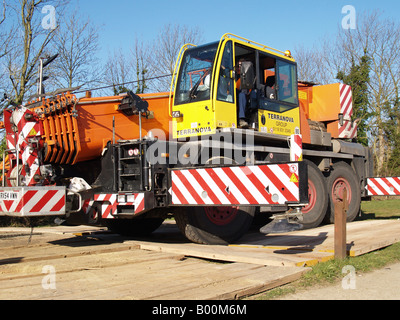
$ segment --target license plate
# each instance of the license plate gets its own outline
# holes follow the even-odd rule
[[[7,200],[19,200],[19,192],[7,191],[3,192],[0,192],[0,201]]]

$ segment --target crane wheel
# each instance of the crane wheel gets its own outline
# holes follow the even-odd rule
[[[350,222],[354,220],[358,214],[360,210],[361,198],[361,194],[360,185],[356,174],[349,164],[343,162],[334,163],[330,174],[327,178],[328,193],[330,200],[330,206],[325,220],[329,223],[334,223],[334,208],[336,202],[342,201],[344,188],[348,189],[347,190],[348,207],[347,216],[347,221]]]
[[[211,245],[225,245],[233,242],[245,234],[250,228],[255,212],[255,207],[191,207],[178,209],[175,213],[175,219],[179,228],[186,238],[195,243]]]
[[[315,164],[308,160],[303,160],[307,163],[308,171],[308,188],[309,204],[302,209],[303,217],[303,221],[302,223],[305,229],[314,228],[319,226],[322,222],[327,213],[328,205],[328,195],[326,183],[324,176]]]

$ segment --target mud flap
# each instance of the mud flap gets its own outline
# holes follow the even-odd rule
[[[303,225],[301,224],[302,218],[301,213],[288,213],[281,215],[276,215],[272,217],[273,221],[264,226],[260,229],[260,233],[267,234],[283,233],[295,231],[303,229]]]

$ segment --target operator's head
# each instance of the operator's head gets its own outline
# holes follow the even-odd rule
[[[238,62],[236,66],[236,73],[239,74],[241,73],[241,69],[242,63],[244,60],[242,57]]]

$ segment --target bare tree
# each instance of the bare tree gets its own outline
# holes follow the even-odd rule
[[[154,77],[154,69],[152,68],[153,64],[152,57],[152,48],[146,43],[136,38],[134,47],[131,50],[131,54],[130,58],[133,71],[136,75],[136,94],[144,93],[148,91],[153,91],[154,89],[152,85],[154,81],[150,80]]]
[[[98,34],[98,28],[93,26],[88,18],[85,20],[76,13],[78,12],[74,12],[63,20],[63,27],[58,29],[54,36],[54,51],[60,55],[54,64],[54,70],[53,68],[55,82],[58,87],[70,87],[87,85],[99,81],[100,73],[98,66],[99,59],[97,57],[97,53],[99,49]]]
[[[395,53],[400,51],[400,24],[390,19],[383,19],[381,13],[377,12],[363,15],[357,19],[358,25],[356,29],[339,33],[338,42],[338,47],[342,48],[341,55],[348,63],[352,60],[358,61],[366,54],[369,58],[371,62],[371,68],[370,81],[368,82],[369,100],[369,105],[370,111],[373,115],[369,128],[370,136],[374,150],[377,173],[381,175],[386,174],[386,165],[392,151],[389,147],[391,138],[385,132],[386,123],[394,107],[394,102],[399,100],[400,70],[400,56]]]
[[[9,79],[4,71],[5,69],[5,65],[3,62],[6,55],[10,50],[10,43],[11,37],[14,31],[13,25],[9,27],[5,26],[6,16],[8,13],[6,9],[6,4],[5,0],[4,0],[1,8],[0,19],[0,89],[0,93],[9,91],[10,87]],[[1,109],[4,106],[0,106]]]
[[[47,17],[40,13],[45,5],[51,5],[51,9],[56,7],[60,4],[54,1],[38,0],[21,0],[12,6],[13,16],[16,22],[17,28],[12,37],[11,42],[13,49],[5,54],[4,61],[6,71],[11,81],[14,98],[17,103],[22,103],[27,92],[29,92],[36,83],[36,78],[38,63],[40,59],[46,52],[55,34],[56,26],[49,28],[44,28],[42,20]]]
[[[114,94],[130,90],[139,93],[163,91],[167,91],[170,89],[171,77],[179,50],[185,44],[189,42],[200,42],[202,38],[201,33],[198,28],[191,28],[184,26],[168,24],[162,28],[156,40],[151,42],[145,42],[136,38],[134,45],[128,54],[122,53],[121,49],[117,50],[110,54],[103,73],[106,84],[111,86]]]
[[[176,59],[180,49],[184,44],[189,43],[198,44],[203,41],[202,33],[198,27],[191,28],[184,25],[174,24],[176,25],[167,24],[161,29],[157,38],[153,45],[153,64],[152,68],[155,76],[161,76],[173,74]],[[154,84],[157,91],[169,91],[171,82],[171,77],[164,77]]]
[[[0,25],[5,21],[6,13],[6,4],[4,0],[3,2],[2,15],[0,19]]]
[[[0,59],[2,58],[6,55],[9,50],[11,37],[14,31],[14,29],[11,25],[11,27],[7,29],[6,27],[1,27],[0,31]],[[4,23],[6,19],[6,14],[8,13],[6,9],[6,4],[5,0],[3,0],[3,4],[1,9],[0,18],[0,26],[2,26]]]
[[[103,83],[110,86],[113,94],[118,94],[129,90],[138,93],[143,93],[147,91],[151,76],[151,55],[148,47],[142,42],[136,39],[134,47],[128,53],[124,53],[121,49],[114,51],[111,55],[110,53],[103,72],[103,76],[105,80]],[[110,93],[107,90],[105,94]]]
[[[393,138],[400,135],[400,127],[398,123],[400,97],[399,93],[400,79],[400,57],[397,53],[400,49],[400,23],[383,17],[381,12],[375,11],[371,13],[363,13],[358,16],[356,29],[343,30],[340,26],[335,37],[327,37],[320,42],[320,48],[309,50],[302,48],[296,52],[296,57],[299,67],[301,77],[323,83],[330,83],[336,80],[338,73],[349,74],[352,66],[361,64],[363,58],[368,57],[371,68],[369,78],[367,83],[368,105],[366,109],[371,116],[368,123],[368,137],[374,153],[377,175],[384,175],[389,174],[387,166],[393,150]],[[397,127],[388,128],[389,119],[393,127],[397,122]]]
[[[128,53],[124,53],[121,49],[115,50],[111,55],[110,53],[102,74],[104,79],[103,83],[110,86],[112,94],[118,94],[129,90],[138,93],[142,93],[147,92],[151,83],[151,77],[153,77],[151,48],[145,42],[136,39],[135,44]],[[103,94],[110,94],[110,90],[104,90]]]
[[[134,90],[133,85],[129,83],[132,82],[136,75],[132,65],[132,59],[130,58],[119,49],[114,51],[112,55],[109,55],[107,62],[104,69],[104,73],[105,84],[109,85],[112,88],[113,94],[118,94],[130,90]]]
[[[333,77],[330,69],[326,68],[326,63],[320,49],[314,47],[312,48],[307,48],[303,46],[295,47],[294,56],[298,66],[298,79],[301,81],[307,81],[316,83],[321,84],[326,84],[331,83],[334,77]]]

